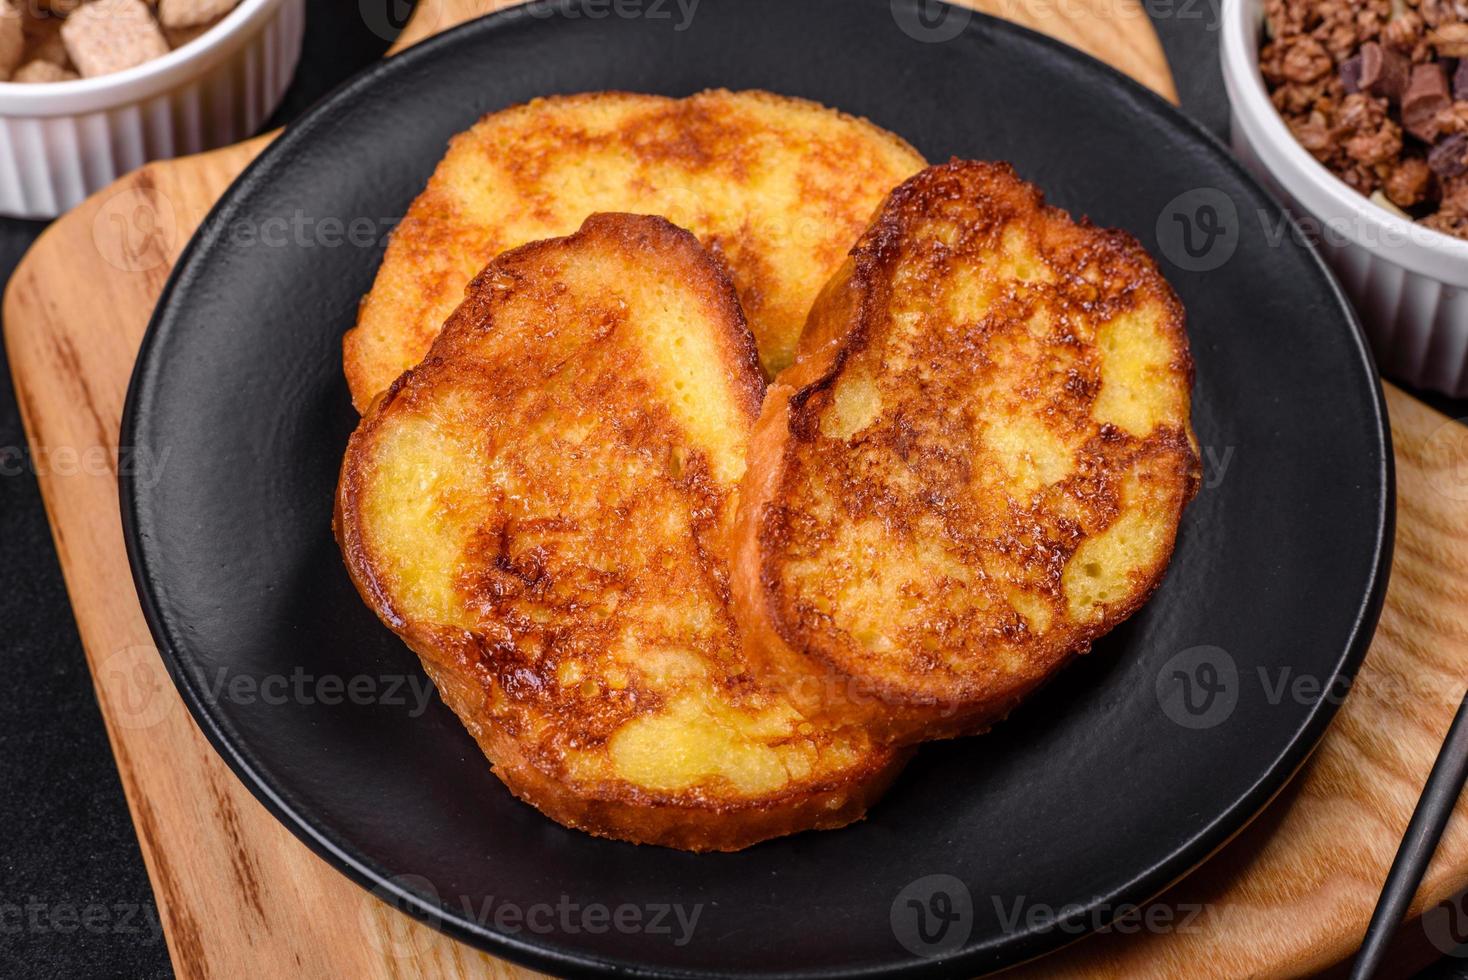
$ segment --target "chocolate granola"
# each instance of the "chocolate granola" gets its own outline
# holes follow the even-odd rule
[[[1350,186],[1385,207],[1446,234],[1468,239],[1468,0],[1265,0],[1265,27],[1259,62],[1273,103],[1301,145]]]

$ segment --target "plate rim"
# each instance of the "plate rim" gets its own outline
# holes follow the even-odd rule
[[[888,976],[934,976],[960,970],[998,971],[1054,952],[1094,932],[1066,930],[1073,921],[1104,927],[1121,907],[1145,904],[1203,864],[1253,821],[1307,761],[1339,709],[1339,699],[1319,698],[1255,783],[1163,859],[1137,872],[1105,896],[1093,896],[1072,915],[1010,932],[997,941],[966,947],[941,958],[847,968],[838,966],[787,972],[669,969],[578,952],[458,916],[455,910],[406,886],[346,840],[339,840],[319,814],[292,801],[199,688],[155,598],[147,557],[147,530],[134,473],[123,467],[118,476],[122,531],[133,583],[148,627],[166,669],[194,721],[235,776],[278,822],[330,866],[377,898],[458,941],[530,968],[648,977],[717,976],[810,978]],[[1298,231],[1296,221],[1211,131],[1160,95],[1103,61],[1028,27],[944,0],[859,0],[871,6],[953,6],[970,16],[961,34],[980,28],[991,35],[1012,35],[1088,72],[1098,72],[1152,115],[1208,149],[1242,184],[1279,209],[1328,289],[1348,328],[1348,335],[1367,377],[1366,392],[1377,441],[1373,472],[1379,487],[1371,571],[1327,691],[1343,679],[1352,683],[1372,640],[1384,600],[1393,557],[1396,510],[1395,461],[1382,381],[1356,313],[1316,246]],[[140,427],[146,429],[145,406],[160,366],[154,360],[159,337],[170,328],[170,306],[177,290],[197,277],[196,263],[223,235],[239,199],[259,182],[259,171],[285,161],[329,119],[331,109],[387,75],[411,71],[446,47],[480,34],[487,36],[528,19],[554,24],[529,12],[540,0],[497,10],[440,32],[366,68],[334,88],[289,125],[247,165],[210,208],[171,269],[137,352],[122,411],[119,445],[135,445]]]

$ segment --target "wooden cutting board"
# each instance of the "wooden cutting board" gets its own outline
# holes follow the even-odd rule
[[[8,354],[53,533],[106,724],[178,974],[186,978],[296,975],[309,977],[524,976],[527,972],[453,941],[374,899],[321,861],[271,817],[216,756],[194,724],[164,672],[133,591],[119,523],[116,468],[137,462],[117,450],[120,417],[132,360],[173,261],[216,198],[269,136],[210,154],[149,166],[96,195],[47,230],[17,270],[4,299],[4,327]],[[1314,758],[1267,812],[1210,862],[1160,899],[1138,928],[1089,938],[1020,971],[1099,976],[1287,976],[1334,964],[1357,946],[1388,864],[1468,676],[1468,430],[1389,386],[1399,494],[1396,564],[1381,625],[1357,685]],[[1171,78],[1149,21],[1132,0],[983,1],[979,4],[1089,50],[1171,97]],[[1468,805],[1455,817],[1418,900],[1418,911],[1468,886]],[[489,0],[424,0],[404,34],[403,45],[499,4]],[[1444,944],[1453,920],[1432,918],[1406,931],[1416,956],[1436,956],[1430,937]]]

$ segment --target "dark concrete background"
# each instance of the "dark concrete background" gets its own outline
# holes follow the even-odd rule
[[[173,976],[154,902],[93,693],[35,480],[27,474],[0,479],[0,674],[7,682],[0,686],[0,977],[95,977],[148,978]],[[339,0],[310,0],[303,63],[273,125],[289,121],[337,84],[381,56],[390,41],[381,35],[385,9],[401,15],[394,0],[362,0],[344,16]],[[1177,81],[1183,108],[1221,136],[1227,132],[1227,105],[1217,61],[1218,0],[1146,0]],[[5,282],[44,224],[0,218],[0,283]],[[22,452],[25,441],[7,366],[0,374],[0,457]],[[53,927],[49,922],[53,910],[105,905],[102,928]],[[1449,959],[1422,976],[1436,980],[1468,977],[1468,962]],[[1468,404],[1430,399],[1454,417],[1468,416]]]

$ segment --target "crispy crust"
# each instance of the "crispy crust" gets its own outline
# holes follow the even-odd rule
[[[442,668],[426,657],[423,665],[447,704],[456,712],[494,765],[494,772],[518,798],[562,825],[600,837],[699,852],[732,852],[766,840],[808,830],[836,829],[859,821],[886,791],[910,757],[909,753],[874,754],[863,769],[756,803],[703,798],[668,799],[652,793],[584,795],[546,772],[527,758],[518,742],[493,725],[482,723],[482,691],[460,671]]]
[[[870,727],[885,739],[902,744],[984,730],[1068,661],[1139,608],[1162,580],[1184,506],[1196,493],[1201,474],[1187,412],[1192,370],[1181,305],[1141,246],[1124,233],[1077,225],[1005,165],[956,161],[924,171],[897,188],[814,306],[794,364],[773,382],[754,432],[735,533],[734,596],[748,651],[808,712]],[[1104,371],[1121,360],[1096,341],[1100,326],[1124,320],[1147,324],[1151,371],[1139,389],[1162,406],[1145,436],[1098,417]],[[1126,588],[1075,614],[1066,568],[1083,546],[1133,515],[1158,545],[1120,575]],[[1040,448],[999,453],[988,440],[1010,422],[1010,391],[1039,430],[1016,428],[1034,441],[1057,440],[1070,462],[1056,479],[1033,478]],[[837,389],[845,383],[879,389],[879,406],[851,432],[829,433],[842,419]],[[966,321],[946,306],[963,289],[990,289],[981,313]],[[1000,264],[1013,241],[1029,242],[1028,264]],[[893,309],[918,318],[921,326],[905,333]],[[919,572],[892,571],[910,553]],[[941,555],[940,572],[922,563],[934,551]],[[852,552],[858,539],[880,557]]]
[[[698,851],[731,850],[800,830],[841,826],[860,818],[901,769],[908,755],[875,745],[864,733],[804,723],[782,697],[749,677],[728,607],[726,550],[737,476],[719,478],[720,466],[743,462],[744,442],[734,437],[728,450],[693,440],[647,384],[653,352],[637,348],[640,280],[653,283],[660,301],[698,312],[681,335],[693,345],[706,336],[717,350],[715,391],[699,391],[699,409],[746,433],[758,412],[762,387],[751,338],[727,278],[691,235],[660,218],[596,214],[576,235],[517,248],[486,266],[424,360],[378,400],[350,440],[338,488],[334,526],[349,573],[367,604],[418,654],[446,703],[456,712],[512,792],[560,823],[600,836]],[[716,775],[671,788],[624,771],[616,740],[641,724],[675,715],[680,700],[705,706],[727,724],[789,725],[769,751],[793,750],[810,766],[774,787],[749,789]],[[421,547],[430,552],[441,522],[453,528],[456,565],[442,615],[426,616],[426,601],[409,586],[421,535],[394,538],[382,527],[419,495],[433,500],[409,528],[422,526]],[[458,441],[469,455],[427,455],[429,470],[441,463],[457,490],[441,493],[415,471],[406,503],[395,503],[390,469],[408,431]],[[642,465],[677,446],[686,452],[675,477]],[[669,679],[637,670],[661,656],[687,672]],[[480,467],[526,472],[526,481],[511,486],[480,475]],[[671,650],[659,630],[665,617],[679,617],[678,640]],[[609,264],[615,274],[579,284],[578,270]],[[617,440],[623,451],[598,471],[596,454]],[[665,561],[660,580],[639,563],[647,554]],[[517,512],[512,501],[538,493],[548,500]],[[625,641],[634,643],[625,662],[609,653]],[[546,437],[540,426],[552,420],[569,430]],[[580,445],[569,432],[602,424]],[[686,522],[688,538],[665,528]],[[422,567],[439,569],[438,556],[429,555]]]
[[[426,187],[394,231],[372,289],[363,301],[356,326],[344,338],[344,367],[354,403],[361,411],[401,373],[421,359],[474,273],[498,253],[523,243],[571,233],[590,212],[658,213],[691,230],[729,273],[760,349],[763,367],[772,373],[787,365],[812,300],[842,259],[874,208],[891,187],[926,164],[903,140],[869,122],[805,100],[763,92],[714,90],[681,99],[615,91],[543,98],[491,114],[454,140]]]

